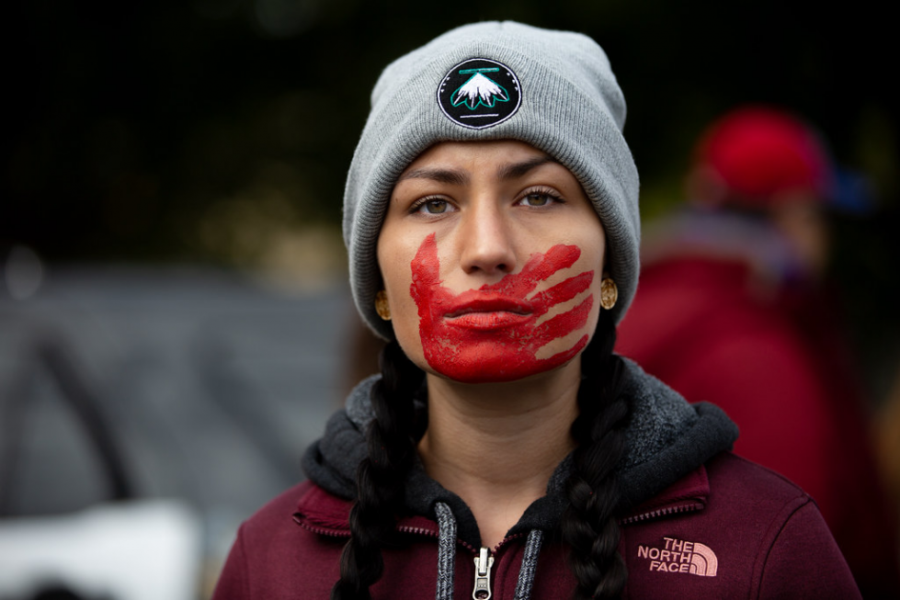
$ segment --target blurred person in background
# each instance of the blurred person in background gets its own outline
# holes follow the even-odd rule
[[[710,126],[697,144],[687,182],[688,207],[649,228],[642,247],[642,276],[635,302],[620,328],[616,351],[631,358],[692,401],[710,401],[725,409],[742,430],[734,452],[779,472],[804,488],[817,502],[846,557],[865,597],[894,597],[898,593],[896,529],[875,466],[861,384],[844,336],[835,283],[826,281],[830,244],[827,209],[843,200],[837,171],[819,135],[799,118],[775,107],[745,106],[732,111]]]

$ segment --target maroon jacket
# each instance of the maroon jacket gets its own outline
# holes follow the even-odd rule
[[[790,598],[843,599],[860,597],[851,575],[817,508],[807,494],[780,476],[723,450],[732,443],[737,432],[721,411],[709,405],[692,406],[629,362],[634,381],[630,388],[633,416],[626,432],[630,449],[618,468],[623,501],[621,508],[622,536],[619,548],[630,573],[624,598]],[[214,600],[293,600],[297,598],[327,598],[338,575],[340,553],[349,536],[348,517],[353,495],[351,469],[364,454],[362,431],[371,415],[365,383],[350,399],[347,411],[332,418],[325,437],[308,452],[304,466],[313,481],[298,485],[272,501],[242,526],[214,595]],[[448,505],[458,521],[453,588],[457,599],[471,598],[475,581],[475,561],[481,541],[476,524],[464,502],[416,469],[407,483],[407,503],[410,514],[398,523],[405,544],[384,552],[385,574],[372,588],[373,599],[436,597],[439,529],[434,511],[436,501]],[[494,561],[488,577],[495,599],[512,599],[523,563],[526,537],[533,531],[544,531],[547,539],[537,556],[531,598],[568,598],[575,583],[567,562],[567,548],[553,540],[552,533],[565,504],[562,491],[570,466],[567,458],[549,481],[547,496],[536,501],[498,547],[491,550]]]

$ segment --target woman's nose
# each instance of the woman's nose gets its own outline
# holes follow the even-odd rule
[[[516,269],[516,255],[510,225],[501,208],[492,202],[484,202],[468,211],[463,218],[459,232],[461,267],[468,274],[475,274],[479,272],[489,275],[510,273]]]

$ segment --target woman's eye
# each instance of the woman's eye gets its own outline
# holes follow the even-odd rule
[[[556,199],[552,196],[546,193],[538,192],[534,192],[525,196],[520,202],[525,205],[535,207],[545,206],[552,203]]]
[[[429,214],[442,214],[448,211],[449,204],[446,200],[438,199],[431,199],[423,202],[416,207],[417,212],[423,212]]]

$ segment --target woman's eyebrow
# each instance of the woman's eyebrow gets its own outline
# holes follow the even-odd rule
[[[518,163],[507,165],[499,169],[497,174],[497,178],[502,181],[519,178],[523,176],[533,169],[544,164],[551,163],[558,163],[557,159],[546,155],[537,157]]]
[[[427,179],[443,183],[458,185],[465,185],[469,183],[469,175],[464,172],[445,169],[434,169],[424,168],[422,169],[416,169],[405,173],[399,177],[398,183],[408,179]]]

